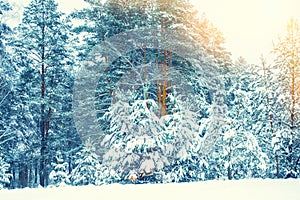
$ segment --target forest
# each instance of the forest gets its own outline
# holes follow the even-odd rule
[[[32,0],[24,9],[21,23],[16,27],[10,27],[1,17],[13,7],[5,0],[0,1],[0,189],[48,187],[94,185],[117,183],[127,184],[196,182],[210,180],[231,180],[261,178],[281,179],[290,178],[300,178],[300,29],[298,21],[292,18],[287,23],[286,32],[274,39],[274,48],[269,50],[275,59],[268,61],[261,55],[261,65],[249,64],[242,56],[233,61],[231,53],[227,51],[224,35],[205,15],[198,12],[188,0],[87,0],[88,7],[65,14],[59,11],[55,0]]]

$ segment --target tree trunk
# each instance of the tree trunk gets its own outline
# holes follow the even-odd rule
[[[161,116],[165,116],[167,113],[166,114],[167,106],[167,101],[166,103],[167,95],[167,84],[168,80],[167,71],[167,53],[166,49],[164,49],[164,53],[163,70],[163,79],[162,98],[161,103],[162,105]]]
[[[19,178],[19,164],[18,164],[19,162],[17,161],[13,163],[12,166],[13,175],[12,186],[13,189],[18,188],[19,188],[19,181],[20,183]]]
[[[147,53],[146,44],[144,44],[143,51],[144,61],[143,65],[144,64],[143,72],[144,80],[143,88],[144,98],[146,101],[148,98],[148,84],[147,80],[148,82],[147,67]],[[149,105],[146,106],[149,108]]]
[[[294,56],[294,52],[292,52],[292,63],[290,67],[291,73],[291,97],[292,101],[291,103],[290,118],[291,122],[290,123],[290,130],[291,138],[289,142],[288,149],[289,150],[288,155],[288,160],[290,173],[292,173],[293,167],[293,142],[295,121],[295,102],[296,104],[295,97],[295,68],[296,66],[294,64],[295,59]],[[291,50],[294,51],[294,48]],[[290,175],[292,174],[287,174]],[[294,45],[294,42],[293,43]]]
[[[46,141],[45,132],[46,128],[45,127],[45,102],[44,104],[45,96],[45,73],[44,62],[42,65],[42,81],[41,86],[42,90],[41,95],[42,99],[41,110],[41,119],[40,123],[41,141],[41,147],[40,154],[41,152],[40,165],[40,182],[41,186],[45,186],[46,167],[45,159]]]
[[[34,167],[33,165],[34,169],[34,182],[33,186],[36,187],[39,185],[39,178],[38,173],[39,175],[38,171],[39,173],[38,168],[38,160],[34,160]]]
[[[41,186],[45,187],[45,181],[47,173],[46,170],[46,157],[45,153],[46,149],[46,135],[45,112],[45,14],[45,10],[43,11],[43,15],[42,38],[42,43],[43,41],[42,47],[42,51],[41,60],[42,64],[41,69],[41,114],[40,125],[41,143],[41,147],[40,152],[41,156],[40,161],[40,182]],[[42,0],[42,5],[44,9],[44,3]]]
[[[167,85],[168,81],[167,70],[167,50],[165,49],[162,50],[162,55],[163,59],[161,61],[160,69],[160,73],[162,73],[162,77],[158,88],[159,89],[158,94],[158,102],[160,106],[160,111],[159,116],[161,117],[166,115],[167,105],[166,101],[167,97]],[[163,17],[161,20],[161,31],[163,40],[164,40],[165,34],[165,20]],[[165,6],[165,2],[166,1],[162,0],[160,4],[160,11],[163,12],[166,10]]]
[[[277,154],[275,160],[276,158],[276,177],[279,178],[280,178],[279,175],[279,159]]]
[[[229,144],[229,150],[230,148],[228,156],[228,162],[227,175],[229,180],[232,180],[232,174],[231,159],[232,150],[231,147],[232,139],[230,139]]]
[[[21,188],[25,188],[28,187],[28,167],[27,163],[20,163],[19,178],[20,176],[20,184]]]

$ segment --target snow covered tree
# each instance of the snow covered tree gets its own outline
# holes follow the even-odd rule
[[[0,109],[1,107],[0,114],[0,150],[1,148],[1,147],[5,142],[7,138],[10,134],[8,133],[9,131],[9,127],[7,126],[8,120],[6,117],[7,117],[7,111],[11,110],[6,108],[7,106],[8,100],[11,95],[10,96],[11,89],[10,84],[1,74],[0,76]]]
[[[260,89],[254,80],[258,79],[250,70],[251,66],[249,65],[240,63],[240,72],[231,78],[237,78],[235,79],[231,88],[228,92],[232,98],[230,104],[230,109],[227,115],[229,119],[229,128],[222,139],[228,142],[228,153],[227,157],[228,165],[228,178],[232,178],[261,177],[265,177],[266,167],[266,163],[268,159],[258,141],[264,137],[257,134],[253,131],[259,129],[258,123],[265,122],[266,118],[265,104],[263,103],[265,99],[255,93]]]
[[[11,9],[10,5],[2,0],[0,2],[0,51],[1,55],[0,53],[1,57],[2,55],[1,62],[4,57],[5,59],[4,54],[4,47],[5,43],[4,45],[5,36],[10,30],[10,29],[7,24],[5,24],[2,20],[2,19],[4,12],[6,12],[10,10],[11,10]]]
[[[230,53],[226,50],[224,46],[225,40],[223,35],[207,18],[204,13],[200,16],[193,6],[189,1],[185,0],[176,0],[172,1],[166,0],[160,0],[158,1],[151,1],[149,11],[149,15],[151,16],[152,20],[151,26],[155,26],[160,25],[162,29],[176,30],[176,32],[180,32],[182,36],[183,35],[190,38],[197,44],[204,48],[207,54],[213,57],[216,63],[217,63],[222,67],[226,67],[230,66],[231,62]]]
[[[0,56],[1,54],[0,63],[0,106],[2,105],[9,94],[10,92],[9,86],[10,78],[9,74],[12,75],[9,71],[9,57],[6,49],[7,37],[11,32],[11,30],[7,24],[3,23],[2,18],[3,14],[11,9],[8,3],[7,3],[2,0],[0,2]],[[0,126],[0,130],[4,130],[2,129],[5,128]],[[1,116],[5,114],[1,113]],[[1,121],[3,120],[2,118]]]
[[[10,182],[11,174],[8,173],[8,172],[10,165],[4,161],[3,157],[2,156],[1,154],[0,159],[0,190],[6,187],[7,187]]]
[[[11,1],[3,0],[1,1],[5,3],[1,5],[7,5],[9,4],[10,9],[5,11],[1,17],[2,18],[1,20],[7,24],[8,24],[12,27],[13,27],[17,26],[20,22],[22,11],[25,2]]]
[[[103,179],[103,175],[100,174],[101,170],[101,167],[98,156],[93,152],[93,146],[90,145],[92,144],[87,144],[85,148],[84,146],[77,154],[76,152],[75,161],[75,167],[72,171],[70,175],[70,178],[72,185],[76,186],[93,184],[94,185],[98,185],[100,184]]]
[[[200,149],[199,148],[199,153],[202,158],[205,165],[204,166],[206,170],[205,172],[204,179],[214,179],[223,178],[225,171],[225,167],[220,164],[226,160],[219,154],[226,145],[222,143],[222,139],[224,135],[229,129],[226,114],[228,108],[225,103],[225,93],[224,89],[220,88],[220,90],[215,92],[212,97],[213,98],[208,108],[207,112],[207,116],[201,120],[200,132],[203,137]]]
[[[7,135],[7,127],[5,124],[7,123],[6,114],[7,110],[10,110],[6,107],[10,107],[6,104],[6,101],[10,95],[11,89],[11,82],[10,77],[11,73],[9,71],[9,64],[8,53],[7,53],[5,44],[6,42],[6,38],[7,34],[11,31],[9,27],[4,23],[2,21],[2,16],[4,12],[10,10],[9,4],[8,4],[1,0],[0,3],[0,56],[1,54],[0,63],[0,137],[2,142],[0,142],[0,146],[1,148],[1,143],[3,143],[5,135]]]
[[[143,182],[177,182],[202,180],[204,175],[202,166],[206,163],[199,157],[198,153],[201,141],[199,130],[200,126],[198,121],[200,117],[199,107],[204,103],[202,99],[195,103],[195,100],[188,100],[186,95],[178,96],[174,93],[175,97],[171,94],[168,96],[169,114],[160,118],[158,114],[158,104],[152,99],[138,98],[138,94],[130,90],[120,90],[115,93],[117,101],[109,110],[104,117],[109,118],[110,124],[109,134],[105,137],[103,142],[107,147],[108,151],[103,155],[103,164],[111,167],[114,172],[120,176],[121,180],[128,179],[132,181]]]
[[[167,166],[164,170],[166,174],[163,181],[174,182],[186,182],[202,180],[204,179],[204,175],[203,166],[207,163],[199,156],[199,152],[202,140],[200,130],[200,126],[199,119],[202,117],[199,107],[203,106],[206,102],[205,98],[194,97],[194,99],[189,99],[184,95],[179,95],[177,96],[175,91],[174,95],[169,95],[170,100],[169,104],[173,105],[173,107],[168,115],[164,116],[162,120],[163,120],[166,127],[167,136],[170,140],[164,145],[167,145],[170,152],[168,158],[171,166]]]
[[[35,135],[40,141],[34,140],[40,145],[40,173],[39,175],[40,179],[39,183],[43,186],[47,185],[50,164],[49,161],[51,153],[51,149],[55,150],[62,147],[57,140],[70,136],[70,140],[74,132],[74,128],[72,124],[71,106],[72,96],[73,73],[72,69],[76,60],[72,55],[70,26],[64,18],[62,13],[57,11],[57,4],[52,0],[32,0],[29,5],[25,8],[22,23],[17,27],[15,39],[13,43],[15,61],[18,67],[22,69],[19,83],[25,85],[19,85],[18,89],[23,99],[19,103],[28,109],[34,119],[29,121],[35,125],[29,127],[28,124],[18,125],[31,129],[38,126],[39,130],[34,130],[35,133],[39,132],[39,136]],[[69,143],[64,147],[69,147]],[[26,131],[24,127],[22,131]]]
[[[13,144],[16,138],[16,136],[12,130],[12,125],[14,122],[12,115],[14,112],[14,108],[11,103],[14,101],[14,94],[13,90],[14,86],[14,82],[16,79],[17,71],[13,62],[12,61],[12,57],[8,50],[7,46],[10,41],[10,38],[12,34],[11,28],[5,23],[4,24],[3,15],[4,15],[11,10],[10,5],[4,1],[0,0],[0,150],[3,157],[0,159],[5,159],[8,163],[12,163],[13,158],[16,153],[15,151],[15,147]]]
[[[198,161],[197,148],[203,134],[198,131],[202,117],[206,116],[210,101],[209,92],[216,78],[213,74],[218,68],[216,59],[218,50],[223,51],[221,47],[214,49],[214,53],[209,54],[203,45],[203,38],[213,34],[216,38],[212,41],[206,40],[208,46],[214,43],[220,45],[223,41],[217,39],[221,34],[208,25],[199,26],[201,23],[189,3],[183,0],[171,1],[124,1],[110,0],[103,3],[89,0],[91,7],[73,14],[84,21],[84,25],[75,30],[79,32],[88,32],[85,39],[87,50],[86,54],[90,52],[90,47],[97,44],[102,48],[113,45],[113,54],[118,54],[116,60],[109,60],[109,50],[101,52],[95,56],[96,47],[86,59],[95,65],[86,67],[89,68],[103,66],[96,91],[96,101],[92,99],[95,95],[90,95],[88,101],[95,101],[99,126],[105,136],[104,141],[106,148],[103,154],[103,163],[111,167],[122,180],[139,178],[141,173],[161,173],[162,166],[166,166],[170,163],[180,167],[180,162],[187,162],[183,169],[187,174],[190,167],[196,167]],[[121,37],[131,32],[125,32],[132,29],[138,31],[142,28],[155,29],[154,33],[141,35],[142,47],[139,42],[133,41],[128,52],[124,55],[119,55],[122,50],[123,41]],[[173,173],[177,181],[188,181],[197,179],[197,175],[190,174],[190,178],[185,180],[177,168]],[[189,105],[174,105],[170,99],[181,96],[180,104],[190,98]],[[96,75],[82,69],[83,82]],[[148,41],[160,41],[164,42],[164,38],[167,44],[158,48]],[[185,155],[177,160],[168,154]],[[86,118],[89,114],[82,108],[81,117]],[[176,55],[176,49],[183,49],[178,54],[184,52],[186,56]],[[131,99],[119,97],[120,93],[133,97]],[[132,93],[118,89],[131,87]],[[86,92],[95,93],[94,88],[87,88]],[[116,39],[119,43],[111,44],[110,38]],[[169,40],[165,38],[169,37],[173,39],[174,34],[177,40]],[[85,105],[84,99],[78,105]],[[148,163],[149,169],[146,169],[144,163]],[[178,91],[178,96],[174,95],[174,91]],[[187,142],[181,141],[186,138]],[[133,31],[132,36],[137,32]],[[164,148],[169,148],[166,152]],[[161,157],[158,161],[156,157]]]
[[[288,178],[289,177],[299,177],[300,155],[299,157],[300,147],[299,142],[300,138],[299,131],[300,131],[299,122],[300,117],[299,113],[300,109],[299,103],[300,97],[299,93],[300,81],[299,77],[300,73],[300,27],[296,19],[290,19],[287,28],[287,32],[284,38],[281,38],[274,47],[274,54],[276,57],[274,66],[272,67],[273,75],[273,79],[272,83],[277,89],[273,91],[275,97],[272,102],[274,111],[274,117],[276,129],[275,132],[276,137],[273,138],[274,150],[278,156],[279,162],[279,172],[278,177]]]
[[[116,35],[125,31],[137,28],[143,27],[148,21],[148,17],[147,12],[145,6],[144,7],[145,2],[135,1],[129,1],[109,0],[104,2],[97,0],[98,1],[90,0],[85,1],[91,6],[82,10],[76,11],[71,14],[73,18],[81,20],[83,23],[74,29],[75,32],[82,35],[83,43],[79,48],[79,55],[81,59],[85,59],[88,54],[92,49],[96,45],[105,44],[105,41],[112,36]]]
[[[183,45],[185,38],[189,38],[204,48],[194,50],[197,52],[207,49],[211,49],[211,46],[215,45],[214,51],[219,53],[212,53],[207,50],[206,53],[218,57],[224,56],[224,64],[226,55],[228,62],[229,57],[222,46],[223,42],[221,33],[209,23],[207,19],[202,22],[198,19],[195,11],[190,3],[184,0],[169,1],[165,0],[159,1],[128,1],[110,0],[103,3],[100,1],[89,1],[91,8],[86,9],[73,13],[74,17],[84,20],[84,24],[75,29],[79,33],[87,32],[85,40],[88,53],[94,45],[106,45],[106,41],[113,36],[129,30],[138,30],[142,28],[156,28],[158,32],[153,34],[159,37],[164,37],[168,30],[180,33],[177,37],[182,37],[181,45]],[[169,44],[170,47],[162,49],[157,52],[146,48],[142,49],[144,55],[156,57],[157,61],[157,66],[160,70],[161,80],[157,82],[157,100],[160,107],[162,115],[166,114],[167,89],[168,81],[168,73],[170,62],[172,59],[172,48],[176,48],[177,45]],[[112,77],[107,79],[107,85],[112,86],[106,90],[113,92],[114,81],[119,78]],[[114,61],[107,60],[107,56],[103,55],[107,64]],[[136,60],[136,55],[125,55],[123,56],[135,57]],[[115,49],[119,50],[120,45],[117,45]],[[110,94],[108,98],[113,96]],[[144,44],[145,48],[148,45]],[[121,43],[124,41],[118,41]]]
[[[64,161],[63,156],[61,152],[57,152],[57,154],[55,158],[55,162],[52,163],[53,168],[54,168],[50,173],[49,175],[50,185],[59,186],[64,186],[70,184],[69,176],[68,171],[68,163]]]
[[[109,147],[109,150],[103,155],[103,164],[108,166],[123,180],[129,179],[130,180],[135,180],[145,175],[158,172],[169,162],[165,154],[167,154],[168,150],[165,144],[168,139],[164,133],[164,127],[162,121],[157,117],[156,113],[158,108],[156,103],[153,99],[139,100],[131,100],[120,98],[120,101],[117,101],[104,116],[110,119],[110,125],[109,134],[104,139],[103,143]],[[118,95],[124,95],[130,97],[134,96],[133,92],[126,93],[121,91]]]
[[[267,64],[265,59],[262,55],[261,60],[261,66],[256,66],[254,65],[249,67],[249,76],[252,80],[248,87],[252,93],[250,99],[254,108],[252,110],[252,120],[253,120],[251,129],[259,144],[263,152],[267,155],[268,159],[265,161],[267,162],[266,177],[275,178],[278,174],[278,156],[275,152],[272,144],[272,140],[275,135],[274,114],[275,110],[273,108],[274,105],[272,103],[275,97],[273,91],[277,91],[273,84],[272,74],[270,65]]]
[[[227,81],[224,92],[214,97],[219,99],[216,106],[211,108],[212,116],[216,116],[217,121],[221,123],[221,127],[219,124],[219,136],[215,142],[213,150],[207,158],[209,165],[208,179],[213,179],[217,178],[226,179],[236,179],[256,177],[265,177],[267,166],[268,158],[266,154],[263,150],[267,145],[261,147],[262,143],[258,140],[265,139],[261,129],[266,125],[267,117],[266,107],[264,103],[265,98],[256,93],[260,90],[264,91],[263,82],[256,83],[257,79],[256,75],[251,73],[251,66],[245,62],[240,58],[235,67],[233,67],[226,76]],[[261,88],[257,86],[262,83]],[[270,145],[270,139],[268,144]]]

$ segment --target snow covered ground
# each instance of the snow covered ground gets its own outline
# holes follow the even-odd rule
[[[119,184],[100,186],[64,187],[59,188],[35,189],[0,190],[0,200],[58,200],[62,199],[67,200],[92,200],[111,199],[150,200],[167,199],[174,200],[178,199],[183,200],[193,199],[212,200],[216,199],[221,200],[282,200],[300,200],[300,179],[278,180],[265,180],[257,179],[255,180],[223,181],[210,181],[195,183],[167,184],[147,185],[119,185]]]

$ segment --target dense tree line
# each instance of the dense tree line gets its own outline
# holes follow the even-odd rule
[[[268,178],[295,178],[300,176],[299,88],[300,46],[300,29],[296,19],[289,22],[286,36],[280,39],[274,47],[275,60],[268,64],[263,57],[261,66],[248,64],[242,57],[233,62],[225,48],[223,35],[204,15],[199,16],[187,0],[156,0],[144,1],[108,0],[103,3],[98,0],[86,0],[90,6],[68,16],[58,11],[54,0],[32,0],[24,11],[22,22],[15,28],[11,28],[1,20],[3,14],[12,8],[5,0],[0,1],[0,188],[14,188],[48,186],[79,185],[113,183],[155,183],[182,182],[219,179]],[[79,19],[80,25],[71,24]]]

